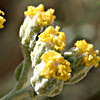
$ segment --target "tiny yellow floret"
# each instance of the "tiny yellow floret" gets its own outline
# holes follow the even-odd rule
[[[83,53],[85,53],[84,61],[87,67],[88,66],[92,66],[97,67],[99,62],[100,62],[100,57],[96,55],[100,52],[98,50],[94,51],[93,49],[93,45],[88,43],[84,40],[79,40],[81,41],[77,41],[75,44],[75,46],[78,48],[78,52]]]
[[[3,24],[6,20],[1,16],[0,17],[0,28],[4,28]],[[0,14],[5,15],[5,13],[4,12],[0,10]]]
[[[50,27],[46,28],[44,32],[39,35],[40,42],[41,41],[45,42],[50,45],[51,43],[55,49],[58,50],[63,50],[65,45],[65,34],[63,32],[59,32],[60,27],[56,26],[55,30],[52,26],[48,26]]]
[[[46,11],[44,11],[44,5],[40,4],[38,7],[30,6],[29,6],[27,11],[26,11],[23,13],[31,18],[34,18],[32,17],[36,16],[36,21],[38,25],[42,25],[42,26],[50,24],[52,24],[55,18],[57,18],[53,15],[54,13],[54,9],[49,9]]]
[[[45,69],[41,71],[41,75],[45,77],[47,79],[51,78],[49,77],[54,77],[58,79],[58,80],[67,81],[65,80],[70,79],[70,72],[72,71],[70,67],[70,63],[61,56],[61,54],[52,50],[49,51],[42,55],[41,59],[43,60],[45,64],[44,68]]]

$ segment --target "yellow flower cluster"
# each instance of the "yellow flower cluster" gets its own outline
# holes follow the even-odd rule
[[[28,6],[28,10],[24,12],[24,14],[30,16],[31,18],[35,16],[33,15],[35,15],[39,12],[43,12],[44,11],[44,7],[41,3],[38,7],[30,6]]]
[[[61,56],[61,54],[52,50],[49,51],[42,55],[41,59],[45,62],[44,70],[41,71],[41,75],[48,79],[52,76],[58,79],[58,80],[67,81],[65,80],[70,79],[70,72],[72,71],[70,67],[70,63]]]
[[[36,20],[39,25],[46,25],[51,24],[56,17],[52,14],[54,14],[54,9],[49,9],[46,11],[44,11],[44,7],[41,3],[38,7],[33,7],[35,6],[31,7],[33,6],[29,6],[27,11],[24,12],[24,14],[30,16],[31,18],[35,16],[36,14],[37,16],[37,20]]]
[[[3,24],[6,20],[1,16],[0,17],[0,28],[3,28],[4,27]],[[4,12],[0,10],[0,14],[5,15],[5,13]]]
[[[94,65],[92,66],[97,67],[99,62],[100,62],[100,57],[99,57],[96,55],[100,52],[98,50],[96,51],[93,50],[93,45],[88,43],[84,40],[79,40],[81,41],[77,41],[75,44],[75,46],[79,49],[77,50],[81,53],[85,53],[86,56],[84,57],[84,61],[86,64],[86,66],[91,66]]]
[[[91,52],[93,49],[93,45],[88,43],[84,40],[79,40],[81,41],[77,41],[75,44],[75,45],[79,50],[80,53],[89,52]]]
[[[54,9],[48,9],[47,11],[42,13],[40,12],[37,13],[38,17],[37,19],[37,23],[39,23],[41,25],[46,25],[51,24],[56,17],[52,14],[54,14]]]
[[[39,37],[40,41],[47,42],[45,43],[51,44],[52,43],[55,49],[58,50],[63,50],[65,45],[65,34],[62,32],[58,32],[60,28],[61,27],[56,26],[55,30],[52,26],[48,26],[50,27],[46,28],[44,32],[39,35]]]

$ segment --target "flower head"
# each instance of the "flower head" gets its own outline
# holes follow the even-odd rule
[[[98,50],[94,51],[93,49],[93,45],[88,43],[84,40],[79,40],[81,41],[77,41],[75,44],[75,45],[78,49],[78,52],[83,53],[85,53],[84,61],[86,64],[86,66],[90,66],[94,65],[94,67],[97,67],[99,62],[100,62],[100,57],[99,57],[96,55],[100,52]]]
[[[45,64],[44,68],[45,69],[41,71],[41,75],[48,79],[49,78],[52,76],[53,77],[58,78],[56,79],[65,81],[70,78],[70,71],[71,73],[70,63],[61,56],[61,54],[52,50],[50,51],[49,51],[42,55],[41,59],[43,60]]]
[[[86,66],[89,66],[94,65],[94,67],[97,67],[98,66],[100,61],[100,57],[99,57],[96,55],[100,52],[98,50],[96,51],[90,53],[92,54],[89,54],[89,52],[84,53],[87,55],[84,57],[84,61],[86,62]]]
[[[0,17],[0,28],[3,28],[4,27],[3,24],[6,20],[1,16]],[[0,10],[0,14],[5,15],[5,13],[4,12]]]
[[[54,48],[57,50],[63,50],[65,45],[65,34],[63,32],[59,32],[60,27],[56,26],[55,30],[52,26],[48,26],[50,27],[46,28],[44,32],[39,35],[40,42],[41,41],[46,42],[48,44],[53,44]]]
[[[88,43],[84,40],[79,40],[81,41],[77,41],[75,44],[75,46],[79,49],[77,50],[81,53],[85,52],[89,52],[93,50],[93,45]]]
[[[56,17],[52,14],[54,14],[54,9],[48,9],[48,10],[41,13],[42,12],[38,12],[37,15],[38,15],[37,22],[38,23],[41,25],[46,25],[51,24]]]
[[[44,26],[45,25],[51,24],[56,17],[52,14],[54,14],[54,9],[49,9],[46,11],[44,11],[44,7],[41,3],[38,7],[30,6],[29,6],[27,11],[24,12],[25,15],[27,15],[31,18],[33,18],[36,14],[36,20],[37,24]]]
[[[24,12],[24,14],[30,16],[31,18],[35,16],[33,15],[35,15],[39,12],[43,12],[44,11],[44,7],[41,3],[38,7],[30,6],[28,6],[28,10]]]

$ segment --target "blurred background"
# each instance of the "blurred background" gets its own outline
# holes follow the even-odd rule
[[[94,48],[96,51],[96,49],[100,50],[100,0],[0,0],[0,9],[5,12],[6,23],[4,25],[4,29],[0,29],[0,97],[1,97],[10,91],[13,87],[16,81],[15,82],[14,75],[14,71],[19,64],[20,64],[23,59],[23,58],[19,36],[19,31],[20,27],[23,22],[24,18],[24,11],[28,8],[26,7],[30,5],[37,6],[42,3],[45,7],[45,11],[49,8],[51,8],[55,9],[55,13],[56,17],[55,24],[61,27],[61,30],[65,32],[67,37],[66,43],[67,43],[66,49],[74,45],[74,42],[80,39],[85,39],[90,43],[94,44]],[[100,100],[100,66],[97,67],[99,68],[92,68],[92,69],[84,79],[78,83],[74,85],[64,86],[64,87],[61,93],[53,98],[40,97],[40,100]]]

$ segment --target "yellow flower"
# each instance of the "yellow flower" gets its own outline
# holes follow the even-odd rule
[[[68,72],[72,72],[71,71],[70,67],[66,67],[65,65],[59,64],[58,67],[57,74],[57,78],[60,80],[67,81],[65,80],[70,79],[70,73]]]
[[[93,52],[90,54],[88,53],[90,52],[86,52],[86,57],[85,55],[84,60],[86,64],[86,66],[90,66],[94,65],[94,67],[97,67],[98,66],[100,61],[100,57],[99,57],[96,55],[100,52],[95,52],[97,51]]]
[[[47,79],[48,79],[52,76],[55,77],[55,71],[58,69],[56,68],[58,67],[54,66],[54,62],[51,60],[46,63],[45,64],[44,70],[41,71],[41,76],[43,76]]]
[[[85,53],[84,61],[87,67],[88,66],[92,66],[97,67],[99,62],[100,62],[100,57],[99,57],[96,55],[100,52],[98,50],[94,51],[93,49],[93,45],[88,43],[84,40],[79,40],[81,41],[77,41],[75,44],[75,45],[78,49],[78,52],[83,53]]]
[[[41,13],[42,12],[38,12],[37,15],[38,15],[37,22],[37,23],[41,25],[46,25],[51,24],[56,17],[52,14],[54,14],[54,9],[48,9],[48,10]]]
[[[52,14],[54,14],[54,9],[49,9],[46,11],[44,11],[44,5],[41,4],[37,7],[32,6],[34,7],[30,6],[29,6],[27,11],[24,12],[24,14],[30,16],[28,17],[32,18],[36,15],[37,15],[36,22],[40,25],[46,25],[51,24],[56,17]]]
[[[70,79],[70,71],[71,73],[70,63],[61,56],[61,54],[52,50],[50,51],[49,51],[42,55],[41,59],[43,60],[45,64],[44,68],[45,69],[41,71],[41,75],[48,79],[52,76],[53,77],[57,78],[58,80],[67,81],[65,80]]]
[[[61,27],[56,26],[55,30],[52,26],[48,26],[50,27],[46,28],[44,32],[39,35],[40,42],[41,41],[46,42],[48,44],[52,44],[56,50],[63,50],[65,45],[65,34],[62,32],[58,32],[60,28]]]
[[[0,28],[3,28],[4,27],[3,24],[6,20],[1,16],[0,17]],[[5,13],[4,12],[0,10],[0,14],[5,15]]]
[[[89,52],[93,50],[93,45],[88,43],[84,40],[79,40],[81,41],[77,41],[75,44],[75,45],[78,49],[80,53],[87,52]]]
[[[32,6],[34,7],[30,6],[28,6],[28,10],[24,12],[24,14],[30,16],[31,18],[34,17],[35,14],[36,16],[37,12],[43,12],[44,10],[44,5],[41,4],[37,7]]]

